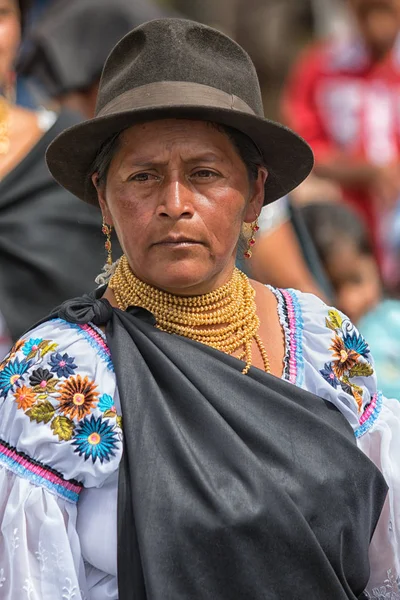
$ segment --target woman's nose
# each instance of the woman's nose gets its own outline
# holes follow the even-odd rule
[[[167,182],[162,186],[160,202],[158,208],[158,215],[168,217],[174,219],[178,219],[184,217],[189,217],[193,215],[193,208],[194,194],[187,185],[175,178],[174,180]]]

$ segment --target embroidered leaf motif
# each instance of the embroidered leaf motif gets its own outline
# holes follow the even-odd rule
[[[57,349],[58,345],[57,343],[54,343],[48,340],[45,340],[43,343],[43,348],[42,346],[40,354],[42,358],[47,354],[50,352],[54,352]]]
[[[122,416],[118,415],[116,419],[117,426],[122,429],[123,423],[123,421]]]
[[[116,414],[115,410],[108,410],[104,412],[104,417],[111,418],[116,418],[117,415]]]
[[[55,409],[49,401],[46,400],[42,402],[39,402],[25,413],[29,417],[31,421],[35,421],[38,423],[49,423],[54,415]]]
[[[57,379],[52,379],[47,381],[44,381],[44,382],[33,387],[33,391],[38,394],[38,398],[41,399],[45,399],[47,398],[49,394],[54,393],[57,391],[57,385],[59,380]]]
[[[349,376],[350,378],[355,377],[367,377],[373,375],[374,371],[372,367],[369,363],[357,363],[349,372]]]
[[[74,425],[73,421],[68,418],[64,416],[58,416],[54,418],[51,424],[51,428],[53,431],[53,433],[59,437],[60,441],[68,441],[72,438],[74,430]]]
[[[331,309],[328,314],[330,319],[326,318],[326,326],[330,329],[334,331],[341,329],[343,321],[343,320],[340,314],[337,310],[333,309]]]

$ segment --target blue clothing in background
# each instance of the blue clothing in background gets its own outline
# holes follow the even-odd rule
[[[374,359],[377,376],[381,390],[386,397],[400,398],[400,301],[394,300],[384,300],[372,311],[362,318],[358,325],[360,331],[368,341]]]

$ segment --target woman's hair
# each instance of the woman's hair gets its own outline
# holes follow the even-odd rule
[[[209,123],[220,131],[226,134],[232,142],[247,169],[250,185],[257,180],[259,167],[264,166],[264,161],[259,150],[251,139],[240,131],[228,126],[211,123]],[[94,173],[98,173],[97,181],[100,186],[105,185],[108,172],[113,157],[118,149],[119,139],[122,132],[119,132],[108,139],[101,147],[94,161],[90,170],[90,176]]]
[[[341,203],[337,203],[321,202],[322,203],[311,203],[300,208],[301,214],[323,264],[326,264],[329,256],[334,252],[336,247],[345,238],[353,243],[360,253],[366,255],[372,255],[372,248],[368,236],[366,228],[357,213],[345,204]]]

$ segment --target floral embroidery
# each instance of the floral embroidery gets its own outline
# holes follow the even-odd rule
[[[26,373],[30,366],[30,362],[25,359],[20,361],[17,357],[16,359],[5,364],[0,372],[0,397],[5,398],[10,391],[14,391],[20,384],[24,374]]]
[[[336,389],[340,384],[340,382],[336,376],[331,363],[326,363],[324,367],[320,372],[323,377],[330,385]]]
[[[39,369],[34,370],[29,378],[29,381],[33,387],[33,391],[38,395],[38,399],[46,399],[48,395],[56,392],[57,390],[58,379],[55,379],[53,373],[52,375],[48,369],[37,368]]]
[[[357,403],[360,413],[363,407],[363,390],[354,380],[354,378],[371,376],[374,372],[370,362],[370,351],[367,343],[348,318],[344,317],[335,309],[331,309],[326,320],[326,325],[334,334],[330,348],[332,352],[332,361],[325,364],[323,369],[320,370],[320,374],[332,387],[336,389],[340,387],[347,393],[353,396]]]
[[[116,418],[117,416],[116,408],[113,399],[110,395],[106,394],[103,394],[100,398],[99,400],[98,407],[104,415],[105,417],[112,418]]]
[[[18,388],[14,394],[15,399],[17,403],[19,409],[27,410],[29,408],[34,404],[36,400],[36,396],[32,389],[25,386],[21,386],[23,387]]]
[[[68,417],[81,419],[90,413],[95,406],[99,394],[95,391],[96,387],[95,383],[90,381],[88,377],[82,378],[79,374],[75,377],[72,377],[67,380],[60,386],[60,390],[59,407],[61,412]]]
[[[334,360],[332,364],[334,371],[339,379],[343,378],[346,372],[350,371],[357,363],[358,359],[360,355],[353,350],[347,349],[342,339],[337,336],[334,337],[332,345],[329,349],[333,351],[333,356]]]
[[[51,371],[56,373],[59,378],[64,377],[66,378],[74,374],[74,372],[77,367],[74,363],[75,358],[69,357],[66,353],[62,356],[58,353],[52,355],[48,365],[52,366]]]
[[[117,415],[112,397],[107,394],[100,395],[96,383],[87,376],[73,374],[78,367],[73,356],[54,351],[59,346],[51,340],[33,337],[16,343],[12,352],[0,366],[0,398],[5,398],[11,392],[19,410],[23,410],[31,422],[48,425],[53,434],[61,441],[74,441],[78,446],[76,450],[87,459],[90,455],[93,459],[108,460],[113,456],[117,441],[121,441],[122,418]],[[87,418],[97,407],[102,412],[101,418],[87,422],[85,428],[92,424],[95,429],[87,434],[85,443],[85,429],[79,428],[79,422]],[[103,418],[112,419],[111,423]],[[20,356],[14,356],[20,351]]]
[[[90,418],[86,418],[80,422],[76,430],[73,445],[76,446],[75,451],[81,456],[83,455],[86,460],[91,457],[94,464],[98,457],[102,464],[104,460],[109,461],[111,456],[115,456],[114,451],[116,449],[117,435],[114,428],[101,418],[96,418],[93,414]]]
[[[25,343],[22,348],[22,351],[25,356],[29,356],[31,353],[35,354],[40,348],[40,344],[42,344],[43,340],[44,339],[39,338],[33,339],[35,338],[32,338],[26,342]]]
[[[366,592],[366,597],[371,600],[400,600],[400,577],[393,574],[392,569],[387,570],[387,578],[384,582],[384,585],[372,589],[372,595]]]

